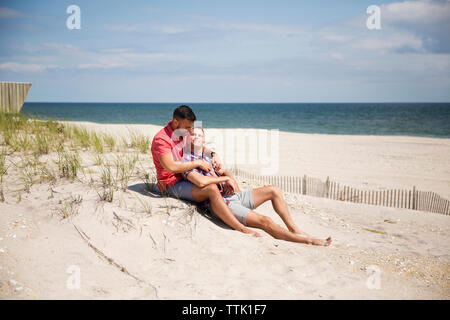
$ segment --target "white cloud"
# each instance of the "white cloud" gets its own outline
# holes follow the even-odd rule
[[[170,24],[165,25],[159,24],[146,24],[142,23],[140,24],[129,24],[131,25],[111,24],[105,25],[102,27],[106,30],[112,31],[131,32],[135,32],[140,31],[138,32],[146,31],[159,32],[165,34],[175,34],[188,32],[196,29],[195,27],[186,25],[168,25]]]
[[[262,24],[255,24],[239,23],[231,21],[221,21],[223,22],[207,23],[181,24],[150,24],[144,23],[127,25],[111,24],[103,26],[104,29],[114,31],[134,32],[137,31],[148,31],[159,32],[165,34],[175,34],[196,31],[202,29],[206,29],[228,31],[232,30],[243,31],[251,31],[269,34],[284,35],[296,35],[305,34],[306,28],[300,26],[286,25]]]
[[[113,31],[118,31],[131,32],[136,31],[139,27],[139,26],[135,24],[129,25],[123,25],[109,24],[102,27],[106,30]]]
[[[377,36],[363,36],[350,44],[350,46],[356,49],[372,51],[377,51],[381,53],[385,53],[388,51],[392,51],[405,49],[407,50],[419,52],[424,52],[422,40],[418,37],[412,34],[408,33],[395,33],[391,34],[375,37]]]
[[[144,52],[129,48],[112,48],[95,50],[87,49],[63,43],[42,43],[38,45],[24,45],[24,50],[34,55],[24,59],[27,62],[34,62],[27,64],[8,64],[3,67],[5,68],[25,71],[27,67],[30,72],[35,72],[44,70],[55,66],[51,66],[45,65],[50,61],[54,64],[58,64],[60,69],[69,69],[73,68],[86,69],[110,69],[127,67],[130,68],[139,68],[152,67],[161,62],[187,61],[190,57],[186,53],[180,54],[161,52]]]
[[[194,30],[194,28],[190,26],[186,26],[168,25],[153,25],[152,28],[154,30],[159,31],[166,34],[172,34],[183,33],[188,32]]]
[[[392,23],[396,23],[399,22],[419,25],[430,24],[438,24],[442,22],[447,22],[450,18],[450,1],[448,0],[440,1],[423,0],[419,1],[409,1],[397,2],[381,6],[381,14],[382,20]]]
[[[0,65],[0,70],[10,71],[18,73],[37,73],[44,72],[44,71],[57,68],[57,66],[53,65],[28,64],[12,62],[6,62],[1,64]]]
[[[344,57],[341,53],[337,52],[331,52],[330,55],[331,58],[338,60],[342,60]]]
[[[282,25],[264,24],[253,24],[237,23],[229,22],[231,23],[223,22],[211,27],[223,30],[232,30],[253,31],[267,33],[281,35],[298,35],[306,33],[306,28],[299,26]]]
[[[331,49],[340,49],[345,48],[357,50],[375,51],[381,54],[405,52],[428,53],[442,54],[450,52],[450,0],[419,0],[412,1],[395,2],[381,6],[381,30],[367,30],[365,23],[368,16],[363,13],[339,24],[323,27],[317,32],[316,43],[322,46],[327,46]]]

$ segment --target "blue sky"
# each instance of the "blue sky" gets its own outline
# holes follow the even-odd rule
[[[450,0],[384,1],[347,0],[333,1],[130,1],[0,1],[0,81],[30,81],[34,84],[26,101],[159,102],[420,102],[450,102]],[[81,30],[66,29],[66,8],[73,3],[81,8]],[[370,5],[378,5],[381,9],[381,30],[368,30],[366,9]]]

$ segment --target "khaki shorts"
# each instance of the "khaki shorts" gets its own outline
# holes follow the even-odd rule
[[[255,208],[253,200],[253,190],[249,189],[226,197],[230,201],[229,205],[228,205],[233,214],[243,225],[247,226],[246,222],[246,218],[249,212]],[[210,207],[210,211],[214,214],[214,213]]]

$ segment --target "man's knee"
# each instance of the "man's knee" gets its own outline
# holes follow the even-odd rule
[[[218,193],[219,191],[219,190],[216,184],[210,184],[204,187],[204,188],[206,192],[211,193]]]
[[[215,184],[210,184],[201,188],[197,186],[193,185],[193,197],[195,201],[199,202],[204,201],[209,199],[210,200],[216,196],[219,195],[220,197],[220,192]]]
[[[195,186],[194,184],[194,189],[198,190],[196,191],[201,191],[203,193],[207,193],[212,192],[219,191],[217,185],[213,184],[208,184],[208,185],[201,187]]]

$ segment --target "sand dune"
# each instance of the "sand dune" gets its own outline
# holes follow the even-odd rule
[[[448,216],[425,212],[349,203],[284,193],[294,220],[304,231],[319,237],[333,236],[334,241],[331,247],[316,247],[277,240],[262,232],[263,238],[253,238],[230,229],[221,222],[199,212],[190,204],[177,200],[147,193],[142,180],[136,174],[129,182],[126,191],[116,191],[112,203],[101,201],[90,179],[99,169],[88,152],[81,152],[86,174],[75,180],[59,179],[55,185],[45,182],[32,185],[29,193],[23,192],[18,199],[19,180],[8,176],[4,202],[0,204],[0,298],[5,299],[293,299],[450,299],[450,280],[450,220]],[[449,159],[450,141],[446,139],[328,136],[282,133],[281,155],[299,142],[305,152],[290,155],[289,161],[281,162],[280,171],[293,174],[330,175],[347,182],[364,183],[368,186],[420,184],[448,196],[450,179],[447,163]],[[122,135],[127,133],[127,126],[84,123],[90,128]],[[273,211],[269,202],[255,210],[282,224],[281,220]],[[159,126],[129,125],[131,129],[147,134],[155,133]],[[143,169],[150,170],[152,166],[150,154],[140,154]],[[72,288],[73,270],[80,270],[80,288]],[[242,189],[257,187],[255,182],[239,180]],[[327,160],[334,154],[337,161]],[[64,212],[72,213],[65,217]]]

